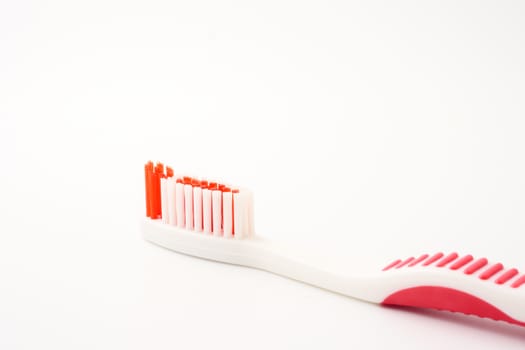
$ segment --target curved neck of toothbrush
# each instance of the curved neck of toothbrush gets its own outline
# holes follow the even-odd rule
[[[352,272],[344,266],[333,264],[323,257],[314,257],[298,251],[297,247],[284,247],[254,234],[253,195],[249,190],[203,179],[176,174],[171,168],[159,163],[148,162],[145,166],[146,217],[142,222],[142,231],[145,239],[156,244],[178,252],[202,258],[261,269],[355,298],[373,303],[436,309],[462,313],[506,322],[525,327],[525,275],[514,268],[506,268],[500,263],[493,263],[484,258],[476,259],[470,255],[447,254],[439,253],[396,260],[385,266],[379,266],[370,273]]]

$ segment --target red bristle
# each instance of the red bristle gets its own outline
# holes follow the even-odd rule
[[[231,192],[231,189],[228,187],[223,187],[221,191],[224,192]]]
[[[153,172],[151,177],[152,179],[152,187],[153,191],[152,196],[152,218],[156,219],[160,217],[161,215],[161,204],[160,185],[160,181],[161,173],[155,172]]]
[[[155,168],[152,162],[149,168],[149,173],[148,182],[149,192],[150,218],[155,218],[155,182],[154,180]]]
[[[155,173],[160,174],[158,175],[163,174],[164,174],[164,165],[162,163],[158,162],[155,167]]]
[[[190,186],[192,182],[192,178],[188,176],[184,176],[182,182],[185,184],[190,184]]]
[[[191,181],[191,185],[195,187],[196,186],[200,186],[200,181],[197,179],[192,179]]]
[[[148,189],[149,193],[148,198],[150,210],[150,214],[149,217],[153,219],[154,217],[154,172],[152,168],[149,172],[148,177]]]
[[[208,187],[208,181],[204,180],[201,180],[200,184],[201,188],[205,189],[206,188]]]
[[[152,216],[151,211],[151,189],[150,182],[151,184],[150,176],[153,168],[153,164],[150,160],[145,166],[145,189],[146,209],[146,213],[147,217],[151,217]]]
[[[167,178],[168,177],[173,177],[174,175],[173,169],[171,167],[167,166],[166,169]]]

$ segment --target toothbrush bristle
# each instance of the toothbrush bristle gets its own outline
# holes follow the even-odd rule
[[[150,211],[151,216],[150,217],[154,219],[160,218],[161,214],[160,197],[160,174],[163,173],[163,167],[162,163],[158,163],[153,169],[153,163],[151,163],[152,167],[151,171],[149,175],[149,198],[151,213]]]
[[[150,160],[145,166],[145,189],[146,211],[146,215],[151,218],[152,217],[151,198],[150,200],[151,194],[151,175],[153,168],[153,164]]]
[[[161,219],[163,223],[185,229],[217,236],[241,238],[253,235],[253,199],[249,191],[231,187],[225,184],[206,180],[191,176],[185,176],[175,175],[173,169],[159,162],[155,164],[150,161],[145,164],[146,216],[152,219]]]

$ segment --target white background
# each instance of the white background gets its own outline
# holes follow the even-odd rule
[[[256,194],[256,231],[268,237],[321,247],[332,253],[366,257],[380,267],[395,258],[439,251],[470,253],[524,269],[525,182],[525,5],[519,1],[361,1],[164,1],[0,1],[0,349],[211,349],[336,348],[340,349],[423,348],[524,349],[525,331],[519,327],[447,313],[390,309],[363,303],[259,271],[208,262],[173,253],[142,241],[137,225],[143,214],[143,163],[151,158],[201,176],[216,177],[251,188]]]

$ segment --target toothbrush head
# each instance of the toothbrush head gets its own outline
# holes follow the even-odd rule
[[[152,219],[160,219],[163,223],[201,233],[227,238],[241,238],[254,236],[253,219],[253,195],[249,190],[232,186],[218,182],[186,175],[175,174],[172,168],[161,163],[154,164],[150,161],[145,164],[146,202],[146,216]]]

